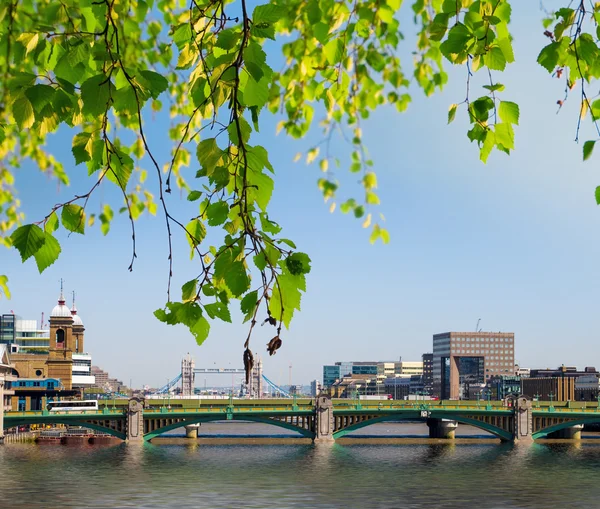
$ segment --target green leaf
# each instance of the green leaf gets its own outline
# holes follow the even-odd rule
[[[252,130],[250,126],[243,116],[238,117],[239,126],[239,130],[241,134],[241,139],[242,143],[246,144],[249,140],[250,136]],[[240,141],[238,133],[238,127],[235,121],[228,126],[227,130],[230,136],[231,142],[240,147]]]
[[[496,143],[502,145],[506,149],[514,149],[514,132],[511,124],[507,123],[498,123],[495,127],[495,137]]]
[[[519,121],[519,107],[516,103],[508,101],[501,101],[499,107],[499,115],[502,121],[518,125]]]
[[[257,42],[250,41],[243,52],[245,68],[246,68],[255,81],[259,82],[265,74],[265,69],[269,69],[266,63],[266,55],[263,49]]]
[[[284,269],[282,273],[277,279],[277,283],[273,286],[271,298],[269,302],[269,309],[271,314],[277,321],[281,320],[288,329],[295,310],[300,310],[301,296],[301,291],[305,291],[306,287],[304,275],[298,275],[294,276]]]
[[[36,251],[34,255],[39,272],[42,273],[44,270],[55,262],[61,252],[60,246],[57,240],[50,233],[44,233],[45,240],[43,245]]]
[[[241,261],[236,261],[231,263],[229,269],[226,273],[224,279],[227,286],[232,293],[234,297],[238,297],[247,291],[250,285],[250,281],[244,265]]]
[[[496,42],[501,50],[507,63],[511,63],[515,61],[514,53],[510,39],[507,37],[496,40]]]
[[[191,249],[190,259],[193,259],[195,253],[196,248],[204,239],[206,235],[206,229],[203,223],[199,219],[195,219],[186,224],[186,236]]]
[[[371,172],[366,172],[362,180],[364,188],[366,189],[373,189],[377,187],[377,177],[375,173]]]
[[[101,74],[90,78],[83,82],[81,86],[81,99],[83,102],[82,112],[86,115],[97,117],[104,115],[110,104],[111,96],[117,91],[106,75]]]
[[[51,103],[55,95],[55,89],[49,85],[37,84],[32,87],[28,88],[25,92],[25,94],[29,100],[35,112],[38,113],[48,104]]]
[[[341,61],[344,56],[344,44],[342,38],[337,37],[330,40],[324,47],[324,52],[329,65],[333,66],[341,62]]]
[[[330,26],[323,22],[319,22],[313,26],[313,33],[315,38],[323,45],[327,39],[330,30]]]
[[[493,92],[498,91],[502,91],[506,88],[505,87],[503,84],[497,83],[496,84],[490,85],[483,85],[483,88]]]
[[[595,196],[597,204],[600,205],[600,186],[598,186],[595,191]]]
[[[174,31],[173,36],[173,40],[177,46],[180,52],[186,44],[191,42],[192,38],[192,31],[189,21],[178,26]]]
[[[541,50],[540,54],[538,55],[537,62],[541,65],[550,73],[552,73],[557,65],[559,57],[559,50],[560,46],[561,46],[559,42],[552,42]]]
[[[27,97],[23,96],[15,101],[12,105],[12,112],[16,122],[20,130],[29,129],[34,123],[35,118],[34,115],[34,111],[31,103]]]
[[[229,309],[226,303],[219,302],[214,302],[216,303],[206,304],[204,308],[211,319],[218,318],[225,322],[231,323],[231,317]]]
[[[480,159],[485,165],[490,154],[496,143],[496,138],[494,132],[490,130],[486,130],[485,133],[483,143],[480,149]]]
[[[76,204],[69,204],[62,207],[61,218],[61,222],[66,229],[72,232],[84,234],[85,226],[85,213],[83,208]]]
[[[205,214],[209,225],[212,226],[217,226],[223,224],[226,220],[229,212],[229,208],[228,204],[224,201],[218,201],[208,206]]]
[[[506,58],[504,54],[500,48],[494,45],[485,55],[485,62],[489,69],[494,70],[504,71],[506,67]]]
[[[51,234],[52,233],[58,229],[59,225],[59,221],[56,212],[52,212],[51,214],[46,221],[44,228],[45,233]]]
[[[266,212],[268,204],[270,201],[274,187],[273,179],[264,173],[260,172],[250,171],[248,174],[248,180],[250,185],[253,186],[248,189],[247,193],[250,201],[255,201],[263,212]]]
[[[217,257],[214,264],[215,269],[214,274],[215,280],[223,280],[226,286],[235,298],[243,294],[249,289],[250,281],[243,262],[237,260],[240,251],[229,248],[225,248]]]
[[[10,237],[12,245],[19,251],[23,262],[35,254],[43,245],[46,239],[44,232],[39,226],[32,224],[19,227],[12,233]]]
[[[73,157],[74,156],[76,165],[90,160],[92,157],[92,143],[91,138],[92,134],[87,132],[78,133],[73,139],[72,148]]]
[[[127,185],[133,171],[134,163],[133,159],[130,156],[119,149],[115,149],[110,155],[111,166],[110,170],[105,174],[107,178],[121,189],[126,189]]]
[[[245,295],[243,299],[241,300],[240,305],[242,313],[246,315],[254,311],[258,298],[258,291],[252,291]]]
[[[298,252],[292,254],[285,259],[286,266],[290,273],[295,276],[309,273],[311,269],[310,263],[311,261],[308,255],[304,253]]]
[[[207,338],[210,330],[210,325],[208,321],[204,317],[200,317],[200,318],[191,328],[190,326],[190,331],[195,338],[196,342],[200,347],[203,343]]]
[[[157,99],[159,95],[167,89],[169,84],[166,78],[160,74],[153,71],[148,70],[144,70],[140,72],[140,74],[149,86],[150,94],[152,98]]]
[[[267,4],[261,5],[255,7],[252,14],[252,20],[253,24],[270,23],[274,23],[280,20],[284,16],[285,12],[284,8],[280,6],[272,4]]]
[[[214,169],[214,168],[223,155],[223,151],[218,146],[215,138],[210,138],[201,141],[197,147],[197,157],[202,167],[206,170],[208,175],[210,175]]]
[[[238,29],[228,28],[219,32],[216,44],[217,47],[227,50],[233,49],[236,45],[241,35]]]
[[[0,275],[0,291],[1,289],[0,298],[3,292],[7,299],[11,299],[11,294],[7,282],[8,284],[8,277],[5,275]]]
[[[448,119],[447,123],[450,124],[455,118],[456,113],[458,105],[457,104],[453,104],[449,107],[448,114]]]
[[[180,323],[187,326],[190,331],[195,338],[198,345],[202,344],[208,336],[210,325],[206,319],[202,315],[202,311],[196,302],[177,303],[179,302],[169,302],[165,309],[159,309],[154,312],[155,317],[166,324],[173,325]]]
[[[597,140],[589,140],[584,143],[583,150],[583,160],[585,161],[591,157],[595,144]]]
[[[264,77],[257,83],[253,78],[249,78],[243,91],[243,100],[245,105],[249,107],[255,106],[260,110],[266,103],[269,96],[269,85],[271,80],[265,77]]]
[[[196,299],[197,291],[198,279],[194,279],[185,283],[182,287],[182,299],[185,303],[185,301],[191,301]]]
[[[450,55],[460,53],[466,51],[468,44],[473,37],[472,33],[466,26],[461,23],[458,23],[452,27],[448,33],[447,39],[440,45],[440,49],[443,55],[450,60]]]
[[[390,241],[390,237],[389,232],[385,229],[381,228],[380,231],[380,237],[382,241],[384,244],[388,244]]]
[[[283,243],[287,245],[293,249],[296,249],[296,244],[292,241],[290,239],[280,238],[279,240],[278,238],[278,243]]]
[[[379,197],[375,193],[371,191],[367,191],[365,195],[366,197],[366,203],[368,204],[375,205],[379,205],[380,201]]]
[[[197,200],[202,196],[202,192],[195,190],[191,190],[187,197],[187,200],[192,202]]]

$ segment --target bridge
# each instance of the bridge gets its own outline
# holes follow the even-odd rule
[[[181,393],[185,396],[194,395],[195,375],[232,375],[232,380],[235,375],[245,378],[246,372],[244,368],[196,368],[194,361],[189,354],[182,361],[181,368],[181,372],[154,393],[155,396],[168,393],[181,382]],[[288,398],[293,397],[290,393],[273,382],[263,373],[261,357],[257,357],[257,360],[250,374],[248,384],[244,383],[243,386],[247,394],[253,397],[262,397],[264,385],[270,390],[283,397]]]
[[[176,404],[166,406],[164,400],[125,400],[126,405],[106,407],[98,411],[66,412],[33,411],[17,412],[6,412],[4,416],[4,428],[36,424],[62,424],[85,427],[131,441],[150,440],[173,429],[185,427],[191,437],[198,430],[191,425],[217,421],[248,421],[268,424],[294,431],[317,442],[332,441],[358,429],[380,422],[406,420],[427,422],[431,438],[453,438],[457,423],[470,425],[490,433],[504,441],[519,441],[530,442],[545,437],[568,438],[580,438],[580,430],[586,423],[600,423],[600,408],[597,404],[534,402],[524,397],[501,402],[449,401],[367,401],[342,399],[331,400],[327,395],[313,399],[229,400],[178,400]]]

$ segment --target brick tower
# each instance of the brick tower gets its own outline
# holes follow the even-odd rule
[[[60,379],[64,389],[69,390],[72,388],[72,367],[73,365],[72,354],[75,350],[76,344],[76,337],[73,332],[73,315],[66,305],[63,290],[62,279],[61,282],[61,292],[57,304],[52,311],[49,319],[50,335],[49,354],[47,362],[48,370],[48,377]],[[81,341],[83,344],[83,334],[81,334]]]

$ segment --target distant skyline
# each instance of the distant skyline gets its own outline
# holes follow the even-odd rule
[[[250,347],[263,358],[265,374],[276,383],[287,384],[290,362],[293,384],[322,378],[322,365],[344,360],[419,360],[422,353],[432,351],[432,335],[444,331],[472,331],[480,317],[482,330],[515,332],[515,359],[524,367],[555,367],[561,364],[600,367],[598,296],[600,292],[600,208],[594,202],[594,188],[600,184],[599,153],[582,163],[582,142],[595,136],[586,121],[578,144],[573,142],[578,111],[577,92],[557,116],[556,101],[564,95],[564,82],[553,78],[534,61],[545,42],[539,8],[534,1],[513,4],[514,44],[517,62],[495,78],[507,86],[502,98],[520,103],[521,121],[516,130],[516,150],[510,157],[494,152],[485,166],[478,161],[478,149],[466,138],[467,116],[461,108],[453,125],[446,126],[448,105],[465,100],[465,70],[445,63],[451,82],[443,93],[427,98],[415,87],[408,113],[398,114],[393,107],[383,107],[361,126],[378,175],[381,205],[372,212],[384,214],[392,243],[371,246],[360,222],[339,213],[330,214],[316,186],[319,168],[292,162],[294,155],[321,139],[317,128],[301,142],[274,134],[278,118],[265,115],[258,140],[267,147],[277,176],[270,215],[284,227],[283,232],[311,257],[313,270],[307,277],[308,290],[289,330],[283,330],[283,347],[271,358],[265,351],[273,329],[258,326]],[[210,338],[199,348],[184,327],[172,327],[158,322],[151,313],[165,303],[168,263],[163,217],[144,217],[136,223],[137,259],[132,273],[128,272],[131,233],[125,216],[118,215],[105,239],[96,226],[83,236],[58,234],[63,250],[58,261],[40,276],[32,259],[23,265],[16,250],[0,249],[0,273],[8,275],[13,300],[0,300],[0,313],[14,312],[28,320],[48,316],[58,298],[62,276],[70,307],[70,291],[76,290],[78,311],[86,328],[86,346],[95,364],[136,387],[161,385],[179,373],[181,360],[189,351],[198,367],[242,367],[242,345],[248,330],[236,312],[233,324],[213,323]],[[53,205],[89,188],[85,170],[75,166],[70,151],[70,133],[62,130],[51,138],[50,145],[73,177],[70,188],[59,187],[26,162],[16,173],[18,194],[28,220],[40,220]],[[175,244],[174,288],[178,290],[192,272],[186,241],[180,236]],[[169,157],[161,133],[167,120],[159,115],[145,127],[162,163]],[[403,63],[409,75],[414,29],[409,20],[409,6],[405,6]],[[110,199],[116,209],[119,198],[113,186],[103,184],[89,206],[91,212]],[[175,213],[186,219],[196,211],[176,190],[169,199]],[[352,176],[340,170],[336,176],[343,182],[338,202],[358,191]],[[337,138],[331,148],[345,160],[348,147]]]

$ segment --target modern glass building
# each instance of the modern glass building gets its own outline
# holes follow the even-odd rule
[[[323,365],[323,387],[326,388],[331,387],[336,380],[341,380],[345,376],[353,373],[353,362],[337,362],[333,365]]]
[[[356,362],[352,364],[352,375],[378,375],[378,362]]]
[[[16,325],[16,321],[17,317],[13,314],[4,314],[0,316],[0,343],[10,345],[15,341]]]
[[[324,387],[330,387],[337,380],[341,379],[340,370],[340,365],[323,365],[323,383]]]

